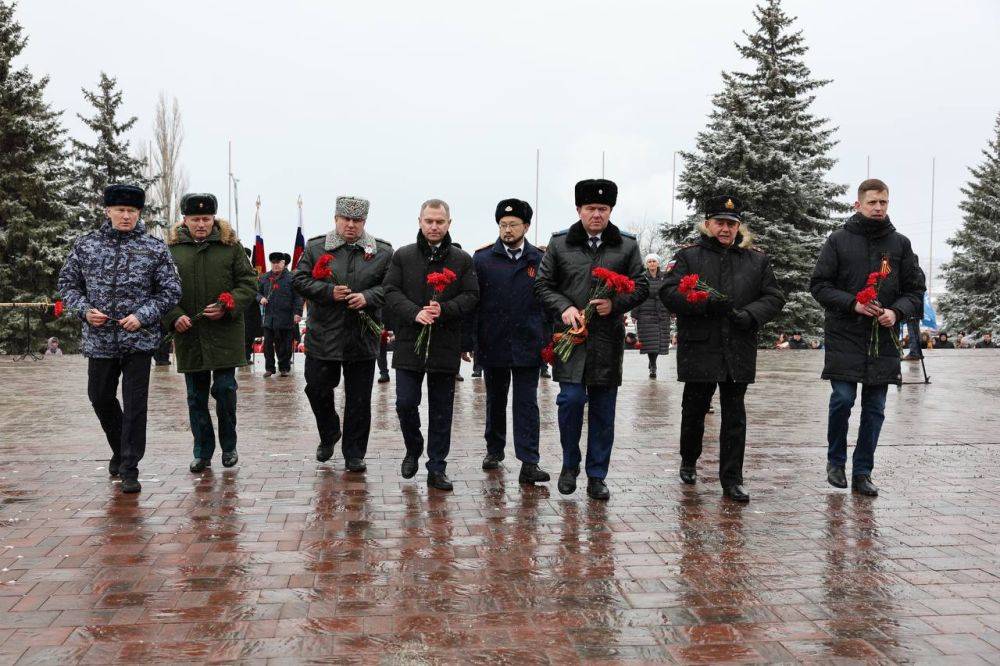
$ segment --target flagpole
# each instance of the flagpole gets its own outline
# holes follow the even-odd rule
[[[538,245],[539,213],[539,188],[540,166],[540,148],[536,148],[536,171],[535,194],[535,209],[534,213],[535,223],[535,245]]]
[[[930,214],[930,236],[928,268],[928,276],[927,287],[928,299],[932,294],[933,268],[933,236],[934,222],[935,190],[936,158],[932,157],[931,191]]]
[[[233,174],[232,173],[232,141],[228,140],[228,165],[227,188],[227,219],[233,222],[232,211],[232,186],[231,182]],[[239,238],[239,229],[237,224],[237,238]]]
[[[676,163],[677,151],[673,151],[672,179],[671,194],[671,204],[670,219],[671,227],[674,227],[675,217],[675,208],[676,176]]]

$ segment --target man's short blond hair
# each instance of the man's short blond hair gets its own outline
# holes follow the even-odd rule
[[[420,216],[421,218],[426,208],[440,208],[445,210],[446,215],[450,220],[450,205],[442,199],[432,198],[423,203],[420,208]]]

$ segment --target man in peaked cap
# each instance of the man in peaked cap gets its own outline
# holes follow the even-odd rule
[[[277,355],[277,369],[283,378],[289,374],[291,367],[292,349],[294,336],[293,330],[301,320],[303,301],[293,289],[291,273],[286,268],[291,258],[287,253],[273,252],[268,255],[272,270],[259,277],[256,299],[264,309],[263,318],[265,369],[264,378],[270,377],[276,372],[275,355]]]
[[[705,416],[717,386],[720,393],[722,420],[720,431],[719,478],[725,497],[737,502],[749,502],[749,494],[744,490],[742,473],[746,438],[746,418],[744,398],[748,386],[755,378],[758,330],[779,314],[785,302],[766,255],[750,248],[749,236],[741,232],[742,206],[737,196],[723,195],[709,199],[705,208],[705,221],[699,228],[701,236],[697,242],[681,249],[670,264],[660,295],[663,304],[677,315],[677,380],[684,383],[680,440],[681,465],[680,478],[686,484],[696,483],[696,464],[701,454]],[[689,297],[689,288],[681,286],[682,277],[694,274],[721,294],[701,301]]]
[[[473,253],[473,263],[479,284],[480,300],[468,328],[471,332],[476,359],[485,374],[486,398],[486,421],[485,434],[487,454],[482,464],[484,470],[497,469],[504,457],[508,392],[513,379],[513,436],[515,455],[521,463],[519,482],[525,484],[549,481],[549,474],[539,467],[539,414],[537,395],[542,349],[546,344],[544,309],[533,291],[542,253],[525,239],[532,220],[532,208],[527,202],[516,199],[504,199],[496,207],[495,218],[499,231],[499,239]]]
[[[209,395],[215,399],[219,442],[223,467],[232,467],[238,462],[236,425],[237,409],[237,393],[236,368],[245,364],[243,311],[254,302],[257,276],[228,221],[216,218],[217,201],[213,194],[191,194],[182,197],[180,205],[183,220],[171,228],[167,242],[181,277],[182,291],[181,301],[163,319],[164,326],[175,333],[177,369],[185,378],[190,423],[193,437],[193,459],[188,469],[197,474],[210,465],[216,446],[216,434],[209,410]],[[235,308],[228,312],[218,301],[221,293],[228,293],[233,297]]]
[[[316,454],[317,461],[325,462],[332,457],[334,444],[341,439],[346,469],[350,472],[364,472],[371,422],[371,394],[381,335],[368,324],[377,320],[385,299],[382,283],[394,252],[390,243],[373,236],[366,228],[369,206],[368,199],[343,196],[337,198],[333,230],[309,240],[293,275],[293,283],[297,293],[309,301],[309,317],[306,335],[305,390],[315,417],[320,441]],[[335,407],[334,391],[342,376],[344,380],[345,403],[343,425]],[[313,272],[320,260],[325,262],[331,274],[327,276]]]
[[[165,243],[147,233],[140,216],[145,200],[144,190],[133,185],[114,184],[104,190],[104,202],[107,219],[99,228],[77,239],[59,275],[58,288],[67,309],[83,321],[83,353],[88,359],[88,395],[112,451],[108,473],[122,478],[121,491],[127,493],[139,493],[138,465],[145,453],[148,389],[151,358],[162,339],[160,320],[180,299],[181,287],[176,268]],[[122,403],[117,398],[119,380],[122,386]]]
[[[566,230],[553,234],[538,270],[535,292],[546,308],[568,328],[587,328],[588,336],[574,350],[566,362],[555,359],[552,376],[560,385],[557,405],[563,463],[557,489],[564,494],[574,493],[581,460],[580,441],[585,406],[589,406],[586,466],[588,496],[600,500],[608,500],[611,494],[605,482],[614,438],[614,422],[618,387],[621,383],[625,333],[623,315],[643,301],[648,293],[648,284],[636,239],[610,222],[610,216],[617,199],[617,185],[609,180],[593,179],[578,182],[574,191],[579,220]],[[635,287],[631,294],[617,294],[610,298],[589,300],[596,281],[591,271],[599,266],[634,279]],[[590,303],[596,313],[585,322],[584,311]]]

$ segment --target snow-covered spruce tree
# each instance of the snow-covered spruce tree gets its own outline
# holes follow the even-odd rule
[[[94,145],[76,139],[72,140],[77,170],[81,203],[85,208],[82,231],[88,231],[100,225],[105,219],[103,203],[103,189],[111,183],[132,183],[148,189],[153,179],[145,176],[146,168],[141,160],[133,156],[126,133],[133,127],[137,120],[135,116],[122,120],[117,117],[122,103],[122,92],[117,89],[117,80],[101,72],[97,91],[82,90],[85,99],[94,108],[94,115],[88,118],[81,114],[76,114],[95,135]],[[143,217],[152,219],[157,212],[148,207],[143,212]]]
[[[706,199],[716,194],[733,194],[742,199],[747,210],[743,222],[753,235],[755,244],[770,255],[778,282],[789,299],[780,317],[766,328],[761,341],[766,341],[778,331],[800,330],[813,336],[822,330],[822,311],[808,291],[808,284],[821,244],[837,224],[832,217],[849,209],[839,199],[848,188],[825,180],[835,161],[828,154],[836,143],[827,119],[815,117],[809,110],[815,98],[814,92],[830,81],[814,79],[802,59],[807,51],[801,31],[792,31],[793,18],[783,12],[780,0],[769,0],[755,8],[756,31],[744,33],[747,43],[735,45],[752,66],[748,72],[723,72],[723,89],[713,97],[713,107],[706,128],[696,136],[696,150],[681,153],[685,167],[678,186],[678,198],[699,210]],[[661,233],[674,247],[697,236],[696,227],[702,216],[696,214],[673,226],[665,225]]]
[[[72,174],[68,161],[65,132],[61,124],[61,112],[52,110],[43,97],[48,78],[35,79],[26,68],[15,68],[13,60],[21,54],[28,40],[14,16],[16,4],[0,0],[0,302],[42,302],[55,300],[58,273],[72,241],[70,222],[73,210],[66,202]],[[38,348],[43,335],[57,335],[66,351],[76,350],[79,333],[79,321],[68,317],[55,321],[49,313],[40,318],[36,309],[31,315]],[[21,348],[24,311],[2,310],[0,314],[0,347],[8,354]]]
[[[998,115],[993,138],[983,152],[985,159],[980,166],[969,168],[973,178],[962,191],[965,197],[960,206],[964,214],[962,227],[947,241],[954,249],[952,259],[943,266],[948,292],[940,297],[939,307],[950,328],[979,332],[1000,332],[1000,115]]]

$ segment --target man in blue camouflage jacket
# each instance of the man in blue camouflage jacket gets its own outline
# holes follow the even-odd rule
[[[88,359],[88,395],[113,452],[109,467],[110,476],[121,476],[123,493],[139,493],[138,464],[145,452],[148,387],[151,357],[161,341],[160,319],[180,301],[181,285],[172,257],[162,241],[147,234],[139,217],[145,201],[145,192],[137,186],[116,184],[104,189],[104,203],[108,219],[99,229],[84,235],[76,241],[60,273],[58,288],[67,309],[83,321],[83,353]],[[122,404],[117,397],[119,378],[122,384]]]

